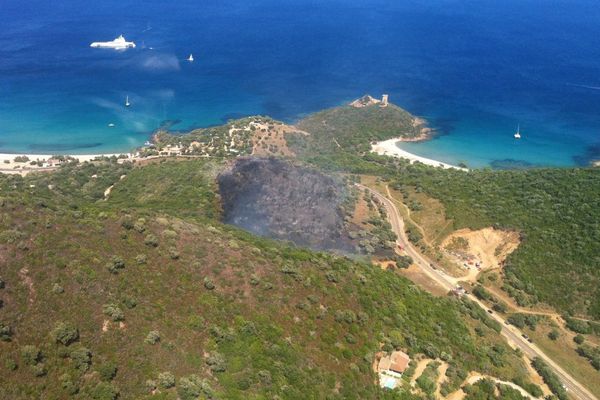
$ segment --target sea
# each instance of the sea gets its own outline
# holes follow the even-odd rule
[[[436,136],[427,142],[398,144],[408,152],[450,163],[464,163],[471,167],[518,168],[537,166],[583,166],[600,157],[600,7],[597,0],[426,0],[177,0],[105,0],[92,2],[77,0],[0,0],[0,152],[70,154],[125,152],[144,143],[159,126],[177,131],[220,124],[229,119],[256,114],[267,115],[291,123],[315,111],[344,104],[367,93],[377,97],[386,92],[392,102],[427,120]],[[89,48],[92,41],[109,41],[122,34],[138,46],[122,51]],[[512,137],[519,125],[522,139]],[[131,107],[123,105],[128,95]],[[185,61],[193,53],[195,62]]]

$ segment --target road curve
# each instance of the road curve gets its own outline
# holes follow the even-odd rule
[[[398,238],[397,244],[402,245],[408,255],[412,257],[415,265],[441,286],[449,291],[456,287],[457,280],[446,275],[442,272],[432,268],[431,263],[420,253],[412,245],[408,240],[404,227],[404,222],[396,206],[389,198],[370,188],[357,183],[356,186],[361,189],[369,191],[374,197],[378,199],[385,208],[388,215],[388,219],[392,227]],[[549,365],[560,379],[570,396],[582,400],[598,400],[594,395],[565,371],[534,344],[529,342],[522,337],[522,331],[511,325],[507,325],[506,321],[496,313],[488,315],[501,324],[502,328],[500,333],[507,339],[509,343],[517,347],[531,360],[536,357],[539,357]],[[488,308],[474,296],[470,294],[465,294],[467,298],[475,302],[484,309]]]

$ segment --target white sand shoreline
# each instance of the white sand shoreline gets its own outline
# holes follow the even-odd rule
[[[80,162],[89,161],[99,157],[108,157],[124,155],[131,156],[133,154],[126,152],[122,153],[93,154],[65,154],[61,155],[57,154],[39,154],[17,153],[0,153],[0,162],[7,160],[12,161],[15,157],[24,156],[28,157],[31,161],[42,160],[46,160],[54,158],[60,156],[73,158],[79,160]]]
[[[393,138],[373,144],[371,151],[381,155],[385,155],[408,159],[412,163],[417,162],[436,167],[460,169],[458,170],[468,171],[468,169],[431,159],[419,156],[408,152],[399,148],[396,144],[397,143],[404,140],[401,138]]]
[[[78,160],[80,162],[92,161],[101,157],[119,157],[126,156],[128,161],[134,159],[134,153],[126,153],[86,154],[73,155],[39,154],[17,153],[0,153],[0,173],[9,174],[19,174],[24,175],[30,172],[39,171],[47,171],[55,169],[62,163],[55,158],[60,156]],[[22,158],[26,157],[28,161],[16,162],[14,159],[18,157]],[[32,165],[31,162],[38,162],[42,164],[41,166],[36,163]]]

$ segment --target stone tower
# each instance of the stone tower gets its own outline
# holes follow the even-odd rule
[[[386,107],[388,104],[388,94],[383,94],[380,106],[382,107]]]

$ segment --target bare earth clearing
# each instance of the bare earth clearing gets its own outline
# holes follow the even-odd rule
[[[463,229],[455,232],[444,239],[441,246],[452,260],[461,265],[468,264],[468,274],[460,279],[472,282],[475,281],[480,270],[474,266],[476,262],[481,262],[481,271],[500,268],[507,256],[515,250],[520,244],[519,233],[512,231],[506,231],[489,228],[486,228],[474,231],[468,229]],[[466,240],[467,246],[462,249],[454,249],[450,251],[447,247],[458,238]]]

